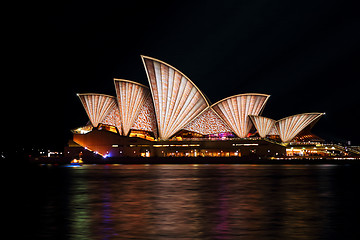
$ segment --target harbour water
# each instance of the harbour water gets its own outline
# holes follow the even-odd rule
[[[85,165],[78,167],[45,165],[33,167],[26,172],[26,182],[22,184],[20,197],[23,201],[19,208],[21,212],[17,224],[28,239],[165,239],[291,239],[360,239],[358,227],[360,215],[360,197],[358,193],[360,180],[359,167],[335,165],[199,165],[190,164],[186,165],[118,165]]]

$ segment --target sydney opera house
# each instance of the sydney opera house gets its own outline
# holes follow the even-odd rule
[[[320,139],[309,131],[324,113],[305,113],[295,115],[276,120],[261,115],[270,95],[257,93],[244,93],[228,97],[212,104],[202,91],[184,74],[172,66],[157,59],[145,56],[141,56],[149,82],[149,87],[136,82],[122,79],[114,79],[116,96],[94,93],[77,94],[89,119],[87,125],[73,130],[73,140],[78,146],[106,157],[202,157],[235,157],[256,155],[261,156],[281,156],[286,154],[286,146],[292,142],[302,142]]]

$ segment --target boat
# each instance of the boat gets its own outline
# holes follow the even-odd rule
[[[76,159],[75,157],[70,163],[70,165],[75,166],[82,166],[83,165],[83,161],[82,158]]]

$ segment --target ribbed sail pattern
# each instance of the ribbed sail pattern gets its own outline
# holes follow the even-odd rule
[[[108,114],[101,123],[109,125],[114,126],[118,129],[119,134],[122,135],[122,132],[121,121],[118,107],[117,106],[113,108],[113,110],[108,113]]]
[[[210,108],[209,108],[203,112],[197,117],[183,128],[185,130],[191,131],[199,133],[203,135],[207,135],[212,134],[224,132],[232,132],[232,131],[214,111]]]
[[[78,94],[79,97],[84,107],[91,122],[94,127],[97,127],[98,125],[116,105],[116,102],[115,97],[101,94],[87,93],[89,94]]]
[[[170,65],[156,59],[144,56],[142,56],[152,94],[158,126],[158,130],[160,139],[168,139],[193,119],[203,110],[208,107],[208,103],[205,97],[195,85],[182,73]]]
[[[261,116],[257,116],[251,115],[250,118],[252,121],[260,136],[260,137],[265,138],[269,133],[272,128],[273,128],[276,121],[272,119]]]
[[[275,125],[279,133],[280,139],[281,137],[282,142],[290,142],[298,133],[318,118],[324,114],[322,113],[305,113],[303,114],[299,114],[287,117],[277,121]]]
[[[118,79],[114,79],[115,86],[117,97],[121,122],[122,122],[122,129],[124,136],[128,135],[129,132],[139,114],[139,112],[144,102],[150,94],[148,88],[138,83],[126,80]]]
[[[264,94],[248,93],[250,94],[242,94],[233,96],[222,100],[212,105],[213,109],[221,116],[228,126],[232,128],[233,132],[241,138],[246,138],[252,126],[252,122],[249,118],[249,115],[259,115],[264,107],[267,100],[268,100],[269,96]]]
[[[156,119],[155,116],[153,104],[151,96],[149,95],[141,108],[137,120],[136,118],[134,125],[130,128],[132,129],[148,131],[153,132],[156,137],[157,137]]]

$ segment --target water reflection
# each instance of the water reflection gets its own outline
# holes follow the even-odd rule
[[[90,194],[87,179],[82,176],[83,172],[77,172],[77,175],[74,174],[71,179],[72,179],[69,191],[69,200],[68,205],[69,219],[69,236],[74,239],[85,239],[89,239],[91,235],[91,222],[88,220],[92,218],[92,209],[90,209],[91,205],[95,205],[90,202]]]
[[[337,228],[338,198],[337,189],[334,185],[334,174],[339,170],[339,166],[261,165],[114,165],[108,166],[86,165],[80,168],[65,169],[69,183],[67,192],[66,215],[63,229],[68,229],[65,234],[71,239],[235,239],[330,239],[342,233],[342,229]],[[52,204],[56,205],[57,196],[48,196],[53,200]]]

